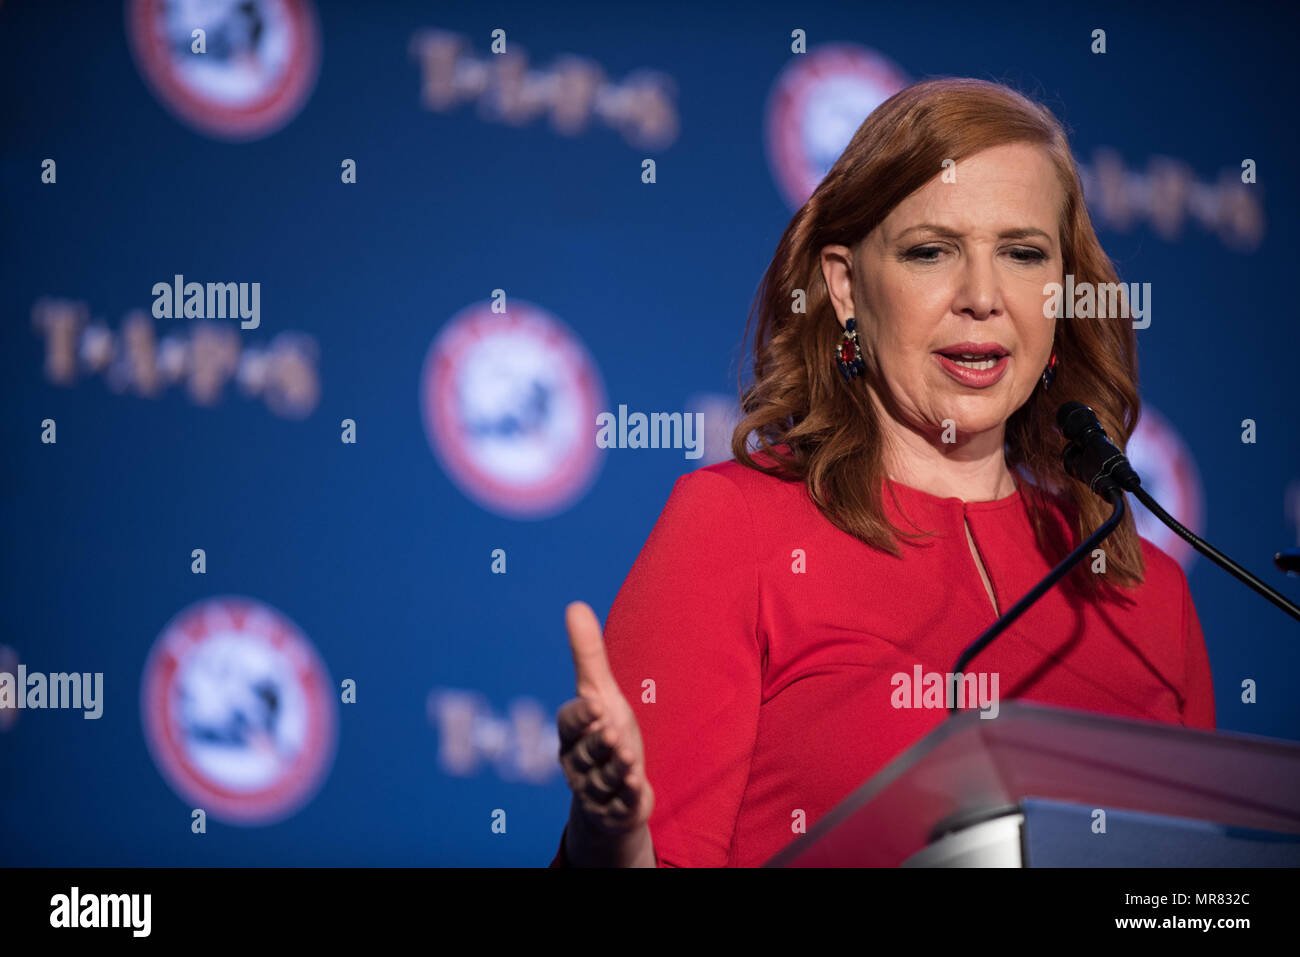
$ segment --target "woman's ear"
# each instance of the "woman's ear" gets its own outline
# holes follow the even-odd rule
[[[853,278],[853,251],[847,246],[836,244],[824,246],[820,254],[820,263],[825,284],[839,323],[843,327],[849,318],[855,317],[854,305],[852,296]]]

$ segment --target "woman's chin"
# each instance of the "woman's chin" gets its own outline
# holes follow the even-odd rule
[[[950,407],[948,417],[940,426],[940,430],[947,429],[948,434],[952,434],[954,425],[956,433],[964,439],[973,435],[1004,430],[1007,421],[1014,409],[1009,408],[1005,402],[992,402],[980,397],[972,400],[963,400]]]

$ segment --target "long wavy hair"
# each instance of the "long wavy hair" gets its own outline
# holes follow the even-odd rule
[[[883,508],[883,429],[861,379],[845,382],[835,364],[842,333],[821,271],[820,250],[831,243],[855,248],[901,201],[940,173],[944,159],[961,160],[990,147],[1020,142],[1042,146],[1050,157],[1066,194],[1059,225],[1065,274],[1093,284],[1117,283],[1116,269],[1096,238],[1064,128],[1051,111],[1004,85],[969,78],[940,78],[917,83],[890,97],[861,124],[846,149],[786,228],[757,292],[745,333],[756,323],[752,384],[741,390],[741,419],[732,436],[732,452],[741,464],[788,479],[801,479],[817,507],[834,525],[870,545],[898,556],[905,532],[890,525]],[[1064,470],[1054,410],[1071,399],[1091,406],[1117,446],[1124,449],[1139,417],[1135,336],[1129,320],[1058,320],[1054,347],[1060,363],[1049,395],[1039,386],[1006,423],[1007,465],[1029,481],[1020,483],[1041,548],[1060,557],[1070,546],[1048,520],[1046,494],[1064,504],[1078,542],[1109,516],[1109,505]],[[1130,512],[1106,544],[1106,575],[1070,575],[1084,591],[1141,583],[1144,569],[1139,538]],[[756,462],[750,446],[773,464]]]

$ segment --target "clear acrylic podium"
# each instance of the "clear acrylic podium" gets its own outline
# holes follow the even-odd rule
[[[763,866],[809,867],[902,866],[1065,866],[1073,867],[1300,866],[1300,745],[1287,741],[1226,732],[1202,730],[1011,701],[991,721],[970,710],[954,716],[894,760]]]

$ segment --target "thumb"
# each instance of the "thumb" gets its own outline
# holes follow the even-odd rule
[[[585,602],[575,601],[566,606],[565,619],[575,668],[577,691],[580,696],[585,692],[603,693],[610,690],[618,691],[617,683],[609,667],[599,621],[593,610]]]

